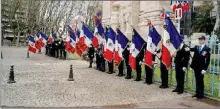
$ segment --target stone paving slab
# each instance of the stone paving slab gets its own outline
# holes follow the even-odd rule
[[[97,70],[88,68],[88,62],[81,60],[61,60],[45,56],[44,54],[31,54],[29,59],[26,58],[26,48],[14,48],[4,47],[3,50],[4,59],[1,62],[0,70],[2,78],[1,81],[1,100],[2,106],[11,107],[19,106],[24,107],[187,107],[198,107],[202,106],[207,107],[215,107],[215,106],[206,104],[192,99],[190,94],[185,93],[181,95],[176,94],[171,92],[172,89],[159,89],[157,85],[152,85],[148,86],[142,82],[136,82],[132,79],[133,80],[125,80],[124,77],[118,77],[113,74],[109,74],[97,71]],[[15,65],[15,84],[8,84],[7,81],[9,75],[9,71],[10,65]],[[75,81],[67,81],[69,73],[69,67],[71,63],[73,66],[73,72]]]

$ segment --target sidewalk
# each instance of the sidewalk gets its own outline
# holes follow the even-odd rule
[[[175,93],[171,93],[172,89],[159,89],[157,85],[153,85],[149,86],[140,82],[136,82],[132,80],[125,80],[124,77],[118,77],[113,74],[109,74],[97,71],[98,70],[87,68],[89,64],[85,61],[79,60],[61,60],[45,56],[44,54],[31,54],[29,59],[26,58],[26,48],[15,48],[3,47],[4,58],[1,62],[0,71],[2,75],[1,84],[1,100],[2,106],[9,107],[78,107],[129,107],[127,108],[138,107],[142,108],[151,107],[163,108],[167,107],[186,108],[190,107],[197,108],[213,108],[217,106],[207,104],[203,102],[197,100],[193,100],[190,94],[185,93],[181,95]],[[10,64],[15,66],[15,79],[16,83],[12,84],[8,84],[7,81],[10,68]],[[73,74],[75,81],[71,82],[67,81],[69,74],[69,68],[71,63],[73,66]]]

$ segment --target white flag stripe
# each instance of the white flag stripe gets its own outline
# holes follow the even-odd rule
[[[164,31],[164,35],[163,44],[169,51],[171,55],[172,56],[176,51],[175,47],[174,47],[170,41],[170,37],[169,33],[165,30]]]
[[[107,45],[107,49],[113,52],[114,50],[114,45],[113,41],[109,38],[108,37]]]
[[[147,50],[153,54],[156,49],[156,47],[154,43],[152,42],[152,38],[148,36],[147,45]]]
[[[131,45],[131,50],[130,48],[132,56],[132,57],[136,57],[139,53],[140,51],[139,50],[135,48],[135,44],[133,42]]]

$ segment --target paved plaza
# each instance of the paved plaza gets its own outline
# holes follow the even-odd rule
[[[168,107],[189,108],[187,107],[205,108],[218,107],[215,105],[208,104],[202,101],[192,99],[191,94],[185,93],[181,95],[176,94],[171,92],[173,90],[171,88],[167,89],[159,89],[159,86],[155,84],[148,86],[150,85],[143,84],[143,81],[139,82],[135,82],[133,79],[129,80],[124,79],[124,77],[117,77],[115,73],[113,74],[109,74],[92,69],[88,69],[88,62],[81,60],[61,60],[49,57],[44,55],[44,50],[42,54],[34,54],[30,53],[30,58],[26,58],[27,48],[23,48],[3,47],[3,53],[4,59],[0,60],[1,65],[0,70],[2,78],[1,81],[1,105],[7,107],[76,107],[138,107],[145,108],[143,107],[162,108]],[[12,84],[8,84],[7,82],[11,65],[14,65],[15,77],[16,83]],[[68,81],[70,63],[73,65],[73,71],[74,81]]]

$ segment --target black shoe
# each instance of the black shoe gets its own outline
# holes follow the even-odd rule
[[[197,96],[198,99],[203,99],[205,97],[203,96]]]
[[[153,83],[151,82],[152,83],[147,83],[147,85],[151,85]]]
[[[196,95],[193,95],[192,98],[198,97],[197,93]]]
[[[131,79],[131,77],[127,77],[126,75],[125,79]]]
[[[87,67],[90,68],[92,68],[92,66]]]
[[[168,88],[168,86],[162,86],[159,88],[164,89]]]
[[[177,94],[183,94],[183,91],[178,91]]]
[[[179,90],[178,89],[174,89],[174,90],[171,91],[173,92],[179,92]]]
[[[141,79],[136,79],[133,81],[141,81]]]
[[[114,74],[112,72],[108,72],[108,74]]]
[[[119,78],[120,77],[124,76],[124,74],[119,74]]]
[[[160,85],[159,88],[162,88],[163,86],[164,85]]]

